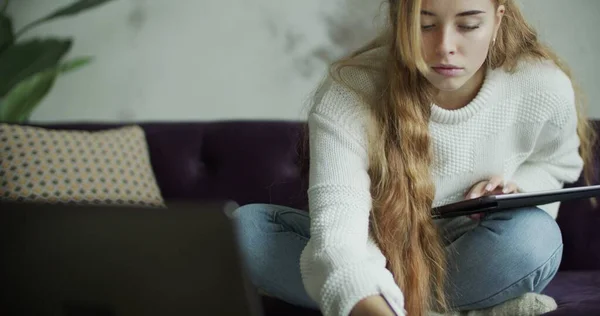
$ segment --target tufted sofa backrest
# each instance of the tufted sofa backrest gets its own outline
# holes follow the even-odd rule
[[[163,196],[167,200],[231,199],[242,205],[250,203],[267,203],[280,204],[302,209],[307,209],[307,199],[306,194],[307,184],[306,177],[301,177],[301,169],[300,154],[304,148],[301,144],[305,124],[299,122],[277,121],[221,121],[219,122],[173,122],[137,123],[144,129],[148,143],[153,169]],[[119,127],[127,124],[81,123],[69,123],[67,124],[45,124],[40,126],[55,129],[80,130],[98,130]]]
[[[284,205],[307,210],[307,175],[308,159],[299,159],[307,156],[302,147],[305,124],[301,122],[269,121],[224,121],[220,122],[207,122],[139,123],[145,130],[154,171],[164,198],[168,200],[187,199],[231,199],[242,205],[250,203],[270,203]],[[561,270],[579,270],[600,269],[600,208],[593,210],[587,200],[580,200],[562,203],[557,220],[563,234],[564,250]],[[83,130],[100,130],[124,125],[95,123],[77,124],[46,124],[44,127]],[[595,155],[595,170],[597,180],[600,164],[600,155]],[[595,129],[600,133],[600,122],[594,122]],[[570,186],[585,184],[581,181]]]

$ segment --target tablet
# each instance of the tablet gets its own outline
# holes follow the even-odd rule
[[[502,195],[493,195],[483,196],[478,198],[465,200],[433,208],[432,215],[433,219],[442,218],[447,218],[474,214],[479,213],[485,213],[517,208],[535,206],[571,200],[600,197],[600,185],[586,186],[526,193],[518,193]]]

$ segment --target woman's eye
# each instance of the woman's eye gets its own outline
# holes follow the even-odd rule
[[[430,25],[422,25],[422,30],[427,30],[431,29],[436,25],[432,24]]]
[[[479,25],[462,25],[458,27],[462,28],[460,29],[467,30],[474,30],[479,28]]]

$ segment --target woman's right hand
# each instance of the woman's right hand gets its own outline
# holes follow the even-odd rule
[[[358,302],[351,311],[350,316],[394,316],[396,315],[382,296],[370,296]]]
[[[468,191],[465,196],[466,199],[471,199],[478,198],[485,195],[497,195],[517,193],[518,191],[518,186],[514,183],[505,181],[503,177],[499,176],[494,176],[488,180],[481,181],[473,185]],[[469,215],[470,218],[476,220],[480,219],[482,217],[482,213],[475,214]]]

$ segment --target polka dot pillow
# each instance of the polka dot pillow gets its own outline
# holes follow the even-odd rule
[[[138,126],[131,126],[94,132],[82,131],[53,130],[38,127],[6,124],[0,124],[0,198],[6,200],[57,203],[125,205],[152,206],[163,207],[164,203],[151,166],[144,130]]]

